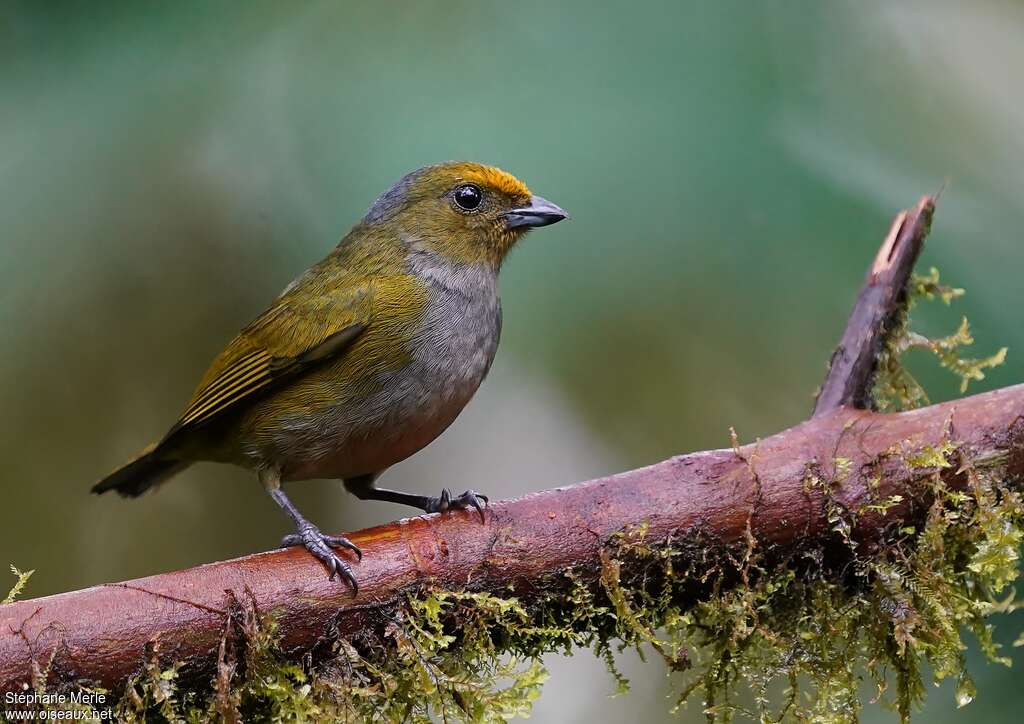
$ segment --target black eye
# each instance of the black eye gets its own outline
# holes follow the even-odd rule
[[[479,187],[472,184],[465,184],[456,188],[453,193],[453,199],[456,205],[461,209],[465,211],[471,211],[477,209],[480,205],[482,201],[482,192]]]

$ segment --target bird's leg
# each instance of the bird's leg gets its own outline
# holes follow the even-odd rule
[[[281,488],[280,473],[273,469],[264,469],[260,471],[260,479],[268,493],[281,508],[289,515],[296,524],[297,532],[286,536],[282,539],[281,547],[302,546],[325,565],[330,573],[331,581],[339,574],[352,586],[354,596],[358,591],[358,585],[349,565],[332,550],[332,546],[346,548],[354,552],[361,561],[362,551],[346,537],[325,535],[300,513]]]
[[[376,487],[374,483],[377,474],[369,474],[352,478],[347,478],[343,481],[347,490],[362,500],[376,500],[403,504],[422,510],[427,513],[442,512],[452,509],[463,509],[474,508],[480,515],[482,521],[486,522],[484,510],[489,497],[469,489],[460,495],[453,497],[449,489],[444,488],[438,497],[420,495]]]

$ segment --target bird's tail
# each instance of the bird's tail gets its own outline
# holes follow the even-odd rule
[[[137,497],[150,488],[163,482],[189,466],[191,462],[162,457],[159,445],[152,445],[135,458],[105,477],[92,487],[91,492],[101,494],[114,489],[123,497]]]

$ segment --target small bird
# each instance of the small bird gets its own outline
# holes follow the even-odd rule
[[[453,422],[484,380],[496,353],[502,323],[497,276],[505,256],[526,231],[568,218],[560,207],[532,193],[521,181],[500,169],[471,162],[450,162],[425,167],[407,174],[373,203],[368,212],[327,256],[296,279],[214,359],[181,416],[162,439],[91,488],[95,494],[112,490],[133,498],[199,461],[230,463],[254,470],[266,491],[293,521],[297,531],[283,538],[282,547],[303,546],[326,566],[332,580],[339,574],[358,592],[352,569],[332,548],[346,548],[361,558],[361,550],[346,537],[326,535],[300,513],[283,491],[281,483],[318,478],[342,479],[347,490],[360,499],[398,502],[429,512],[474,508],[483,519],[487,497],[470,489],[454,497],[446,487],[437,498],[375,487],[375,480],[386,469],[427,446]]]

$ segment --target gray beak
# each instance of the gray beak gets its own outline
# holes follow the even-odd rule
[[[528,205],[505,212],[503,215],[508,229],[524,227],[531,228],[541,227],[553,224],[570,217],[565,211],[556,205],[539,196],[532,196]]]

